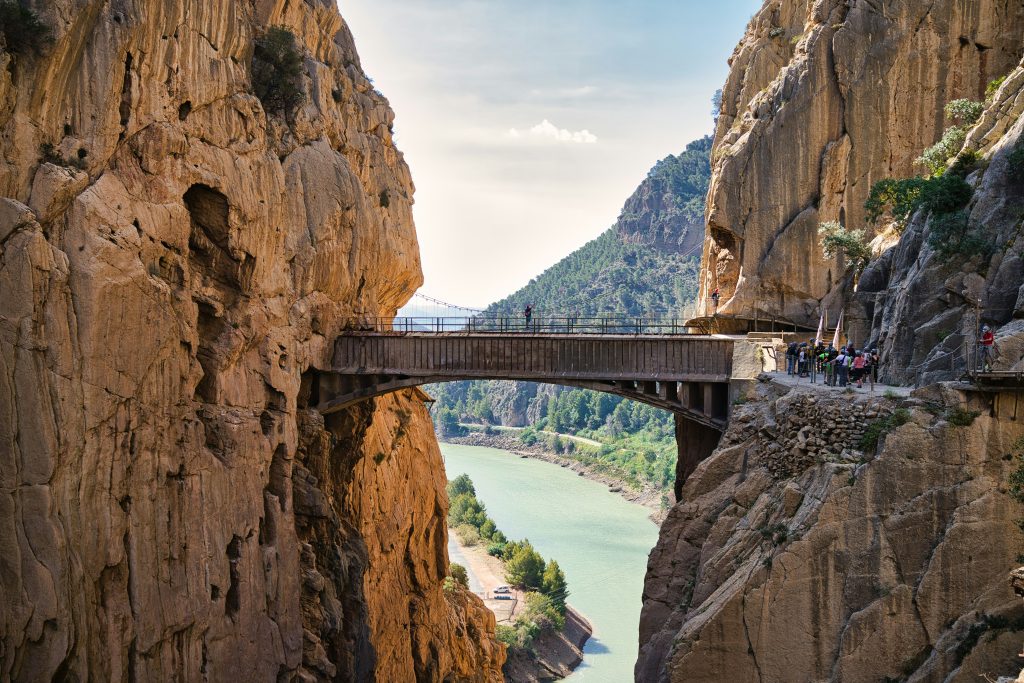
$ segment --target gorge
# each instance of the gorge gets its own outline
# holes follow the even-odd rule
[[[362,69],[353,37],[333,0],[27,1],[5,2],[0,80],[0,677],[6,680],[176,680],[501,681],[505,656],[493,615],[471,591],[447,591],[446,470],[421,390],[405,387],[325,414],[318,410],[320,380],[335,367],[335,340],[347,329],[396,314],[422,282],[410,170],[394,141],[394,113]],[[770,316],[812,331],[823,310],[844,311],[856,343],[881,345],[883,380],[916,387],[909,397],[818,392],[761,377],[730,398],[724,434],[677,417],[673,496],[646,567],[636,681],[962,681],[1018,675],[1024,606],[1011,590],[1008,574],[1021,560],[1023,428],[993,390],[963,382],[980,322],[997,326],[998,371],[1024,368],[1024,270],[1019,233],[1024,221],[1024,4],[1012,0],[764,0],[732,57],[711,152],[696,314],[721,332],[741,334]],[[691,268],[701,226],[652,181],[620,222],[620,243],[666,250],[672,268]],[[948,212],[919,200],[902,220],[890,211],[871,223],[865,204],[879,180],[916,178],[921,183],[950,178],[970,192]],[[980,102],[978,116],[940,171],[926,174],[914,161],[947,130],[946,104],[963,99]],[[832,222],[866,233],[872,255],[863,270],[820,249],[819,226]],[[974,252],[935,248],[950,219],[987,246]],[[688,287],[646,300],[680,307]],[[653,220],[673,211],[686,225]],[[604,253],[626,254],[604,237]],[[584,286],[578,301],[597,300]]]

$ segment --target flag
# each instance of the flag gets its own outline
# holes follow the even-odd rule
[[[834,337],[832,344],[833,348],[839,349],[840,334],[842,329],[843,315],[844,311],[841,311],[837,325],[836,331]]]
[[[816,336],[815,339],[815,347],[821,344],[823,340],[824,329],[825,321],[825,316],[823,312],[820,318]]]

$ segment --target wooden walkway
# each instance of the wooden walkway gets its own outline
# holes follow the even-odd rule
[[[403,388],[438,382],[472,379],[509,379],[569,385],[615,394],[679,413],[690,419],[720,430],[724,428],[728,415],[734,339],[696,335],[642,334],[531,334],[527,333],[354,331],[345,333],[336,340],[333,372],[320,374],[315,402],[325,415],[366,399]]]

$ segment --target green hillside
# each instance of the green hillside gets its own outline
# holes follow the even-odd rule
[[[582,316],[686,316],[696,297],[701,246],[704,238],[704,204],[710,178],[710,136],[691,143],[682,153],[660,160],[625,204],[616,225],[539,275],[517,292],[489,307],[482,316],[519,315],[528,303],[533,305],[537,316],[577,313]],[[638,487],[650,486],[667,493],[672,488],[677,458],[672,414],[614,396],[579,389],[522,382],[492,381],[468,381],[437,385],[427,388],[437,401],[434,412],[439,434],[452,437],[461,431],[459,423],[526,427],[520,438],[528,443],[547,438],[552,449]],[[545,430],[597,440],[602,446],[583,446],[540,433]]]
[[[626,203],[616,224],[598,237],[558,262],[514,294],[489,306],[483,315],[518,315],[529,302],[540,316],[574,312],[583,315],[626,315],[630,316],[683,315],[696,298],[700,253],[704,233],[703,226],[704,203],[710,177],[710,136],[689,144],[684,152],[660,160]]]

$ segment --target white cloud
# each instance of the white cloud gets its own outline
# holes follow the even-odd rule
[[[518,139],[530,139],[548,142],[586,144],[592,144],[598,141],[597,137],[585,129],[578,131],[573,131],[559,128],[546,119],[524,132],[514,128],[509,130],[508,136]]]

